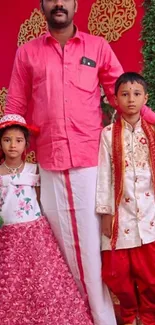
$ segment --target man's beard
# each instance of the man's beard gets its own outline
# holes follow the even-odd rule
[[[62,7],[54,6],[56,7],[52,10],[51,11],[51,17],[49,18],[47,18],[47,22],[50,28],[51,27],[53,29],[63,29],[67,27],[71,24],[72,20],[73,19],[68,19],[68,11]],[[61,22],[57,21],[58,20],[54,17],[54,13],[55,14],[57,13],[64,13],[66,16],[66,21]]]
[[[57,21],[54,17],[49,18],[51,19],[47,19],[48,26],[52,28],[53,29],[62,29],[66,28],[71,24],[72,20],[71,18],[70,20],[68,19],[65,21],[61,22]]]

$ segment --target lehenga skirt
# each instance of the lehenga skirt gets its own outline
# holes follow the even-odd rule
[[[0,231],[0,325],[92,325],[91,317],[89,311],[78,290],[66,263],[65,262],[46,218],[42,217],[32,222],[4,226]]]

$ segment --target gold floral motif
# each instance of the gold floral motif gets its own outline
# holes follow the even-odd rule
[[[5,104],[7,92],[7,90],[4,86],[0,91],[0,117],[1,119],[4,114]]]
[[[96,2],[92,5],[88,20],[88,28],[91,34],[96,35],[103,35],[108,42],[117,41],[122,35],[122,34],[133,26],[137,14],[136,5],[134,0],[96,0]]]
[[[26,161],[29,163],[36,163],[36,156],[34,151],[30,151],[26,156]]]
[[[30,17],[30,19],[26,19],[24,23],[22,24],[21,24],[18,36],[18,46],[22,45],[31,40],[46,33],[47,31],[47,23],[42,13],[38,9],[34,9]]]

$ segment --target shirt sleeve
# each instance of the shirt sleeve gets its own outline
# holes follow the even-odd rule
[[[102,214],[112,214],[112,209],[113,211],[112,204],[112,174],[111,159],[105,137],[105,132],[103,129],[101,136],[100,147],[99,152],[98,171],[97,182],[96,203],[96,212]]]
[[[5,114],[19,114],[23,116],[26,114],[29,101],[30,101],[31,95],[31,88],[32,90],[31,83],[32,83],[31,72],[30,68],[28,65],[27,55],[24,48],[22,47],[17,50],[17,51],[15,59],[11,78],[6,101]]]
[[[113,51],[108,43],[105,39],[103,39],[100,54],[100,59],[99,78],[100,84],[101,84],[103,88],[109,102],[111,106],[115,107],[117,109],[114,99],[115,87],[115,83],[118,77],[124,72],[122,67]]]

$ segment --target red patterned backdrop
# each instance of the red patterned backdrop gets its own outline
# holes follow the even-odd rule
[[[21,24],[25,22],[25,20],[30,18],[31,13],[33,12],[34,8],[39,8],[39,0],[29,0],[25,1],[17,0],[12,1],[0,1],[0,38],[1,42],[0,61],[0,89],[3,87],[8,87],[13,62],[15,53],[17,47],[17,43],[18,35]],[[142,57],[141,56],[141,43],[139,39],[140,38],[141,24],[141,20],[143,16],[143,9],[141,0],[135,0],[136,7],[137,11],[137,15],[134,24],[130,29],[123,33],[119,40],[110,42],[112,47],[119,59],[125,70],[134,70],[139,71],[141,68]],[[83,31],[88,32],[88,19],[93,3],[99,3],[98,8],[105,0],[84,0],[79,0],[79,8],[78,12],[75,17],[75,21],[79,28]],[[123,5],[123,0],[119,2]],[[116,0],[112,0],[113,4]],[[130,0],[126,1],[126,2],[130,3]]]

